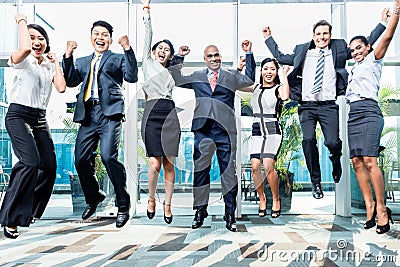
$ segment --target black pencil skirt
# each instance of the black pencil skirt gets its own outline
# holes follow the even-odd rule
[[[153,99],[146,102],[146,105],[144,111],[142,123],[142,137],[145,145],[147,157],[170,156],[178,157],[178,151],[181,132],[180,131],[180,125],[174,102],[168,99]]]
[[[348,139],[350,154],[350,158],[357,156],[363,156],[378,157],[380,141],[384,123],[383,115],[376,101],[368,99],[357,101],[350,103],[350,109],[348,123]]]

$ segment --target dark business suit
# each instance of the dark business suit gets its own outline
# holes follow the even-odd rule
[[[293,70],[288,76],[288,80],[290,88],[290,98],[300,103],[298,110],[303,136],[302,146],[308,169],[310,173],[312,183],[317,184],[321,182],[321,176],[318,151],[315,131],[317,120],[320,124],[325,138],[325,144],[328,148],[331,154],[330,158],[332,161],[339,160],[341,155],[342,143],[339,137],[339,117],[338,106],[334,101],[314,101],[302,102],[302,80],[304,63],[308,49],[316,48],[313,41],[303,44],[296,45],[293,54],[283,54],[274,40],[271,36],[264,41],[270,51],[280,64],[293,66]],[[348,74],[345,68],[347,60],[351,58],[350,50],[345,40],[341,39],[330,39],[329,48],[332,52],[333,63],[336,74],[336,96],[344,95],[347,87],[348,78]],[[372,44],[376,41],[386,28],[386,27],[379,23],[371,33],[369,40]]]
[[[205,210],[208,205],[210,186],[210,177],[211,161],[214,151],[216,151],[221,177],[222,191],[225,204],[225,213],[233,214],[236,208],[237,186],[237,178],[235,174],[236,143],[237,139],[236,124],[234,110],[235,91],[253,84],[252,80],[246,76],[241,74],[236,70],[226,70],[221,67],[216,86],[213,93],[207,74],[208,69],[204,69],[187,76],[182,75],[179,69],[175,67],[170,70],[177,86],[186,88],[193,89],[195,93],[196,102],[192,124],[192,131],[194,134],[194,151],[193,155],[194,163],[193,197],[194,196],[193,208],[199,210]]]
[[[63,64],[64,76],[68,87],[74,87],[82,83],[80,91],[77,97],[76,109],[74,115],[74,121],[81,124],[77,136],[75,148],[75,166],[78,173],[85,196],[86,203],[91,203],[99,198],[99,185],[95,176],[95,155],[99,140],[100,142],[100,152],[102,161],[107,171],[108,176],[113,184],[116,195],[116,205],[121,209],[125,209],[129,208],[130,202],[129,195],[126,189],[126,173],[123,164],[118,161],[118,150],[123,116],[124,118],[124,101],[122,91],[123,80],[132,83],[137,82],[137,62],[133,50],[124,50],[124,54],[118,54],[114,53],[109,50],[102,55],[98,68],[97,80],[99,97],[99,105],[91,105],[84,102],[84,91],[87,86],[90,70],[90,65],[94,55],[78,58],[74,65],[72,56],[66,59],[64,55]]]

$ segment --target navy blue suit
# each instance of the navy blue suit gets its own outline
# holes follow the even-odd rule
[[[78,173],[87,204],[90,204],[99,198],[99,185],[96,179],[95,172],[95,159],[97,146],[100,140],[100,152],[102,161],[107,171],[108,176],[113,184],[116,195],[116,205],[120,208],[124,209],[129,208],[130,202],[129,195],[126,189],[126,173],[123,164],[118,161],[118,152],[122,122],[124,115],[124,101],[122,92],[124,80],[128,82],[133,83],[137,81],[137,62],[133,50],[124,50],[124,54],[117,54],[108,50],[102,56],[99,64],[97,78],[99,97],[99,104],[95,105],[84,102],[84,92],[87,85],[90,72],[90,65],[93,58],[93,54],[82,58],[78,58],[74,64],[72,56],[68,58],[63,57],[63,66],[64,76],[68,87],[74,87],[81,84],[80,92],[77,96],[77,101],[74,116],[74,121],[81,124],[77,136],[75,148],[75,166]]]
[[[194,163],[194,169],[193,194],[194,198],[193,207],[195,209],[203,210],[207,208],[209,199],[210,183],[210,176],[211,160],[215,150],[217,155],[221,177],[222,191],[225,204],[225,213],[234,213],[236,208],[237,186],[237,178],[235,174],[236,143],[237,139],[236,124],[234,110],[235,91],[253,84],[252,80],[246,76],[241,74],[236,70],[226,70],[221,68],[214,92],[212,91],[207,74],[208,69],[197,71],[190,75],[182,75],[180,68],[171,68],[171,72],[177,86],[194,90],[196,102],[192,124],[192,131],[194,134],[194,151],[193,155]],[[251,61],[245,63],[251,65]],[[249,69],[253,69],[250,65]]]

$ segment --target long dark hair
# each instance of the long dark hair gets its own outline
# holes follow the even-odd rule
[[[35,24],[28,24],[27,27],[29,29],[35,29],[37,31],[45,38],[46,42],[46,48],[44,52],[44,53],[48,53],[50,51],[49,38],[47,33],[44,29],[44,28],[39,25]]]
[[[160,43],[164,42],[164,43],[168,44],[168,45],[170,49],[171,53],[170,57],[173,56],[174,56],[175,51],[173,46],[172,42],[167,39],[163,39],[163,40],[156,42],[152,47],[152,51],[154,52]],[[168,68],[170,65],[172,60],[170,59],[167,62],[165,67]]]
[[[278,72],[279,68],[279,65],[276,59],[272,58],[265,58],[261,63],[261,70],[265,64],[271,62],[273,62]],[[274,83],[276,84],[279,84],[280,82],[280,80],[278,75],[278,73],[274,79]],[[260,83],[262,86],[263,82],[263,78],[261,74],[260,75]]]

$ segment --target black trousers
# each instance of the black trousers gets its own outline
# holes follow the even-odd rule
[[[202,129],[194,132],[194,151],[193,155],[194,163],[193,197],[194,196],[193,208],[202,210],[207,208],[209,200],[210,186],[210,174],[212,157],[215,151],[217,156],[220,173],[223,197],[225,204],[225,213],[234,213],[236,209],[236,200],[238,188],[235,165],[236,149],[236,133],[229,133],[218,123],[210,119],[209,118]]]
[[[95,165],[96,149],[100,141],[100,153],[102,162],[113,185],[116,196],[116,206],[120,209],[127,209],[130,205],[130,198],[126,186],[126,172],[123,164],[118,161],[118,151],[122,124],[120,116],[113,118],[105,116],[101,110],[100,104],[87,107],[87,119],[81,125],[78,131],[75,148],[75,165],[86,200],[87,204],[91,203],[98,198],[100,188],[95,173]]]
[[[46,111],[17,104],[10,104],[5,120],[5,126],[10,137],[14,153],[19,160],[12,169],[9,184],[0,212],[0,224],[4,226],[29,226],[32,217],[40,218],[44,211],[50,198],[56,177],[56,159],[54,146],[46,119]]]
[[[341,157],[342,142],[339,137],[339,108],[335,101],[312,101],[308,102],[300,102],[298,109],[299,117],[303,135],[302,145],[307,167],[313,184],[321,183],[321,174],[316,136],[316,127],[318,121],[320,125],[324,136],[324,143],[330,152],[330,159],[334,160]]]

